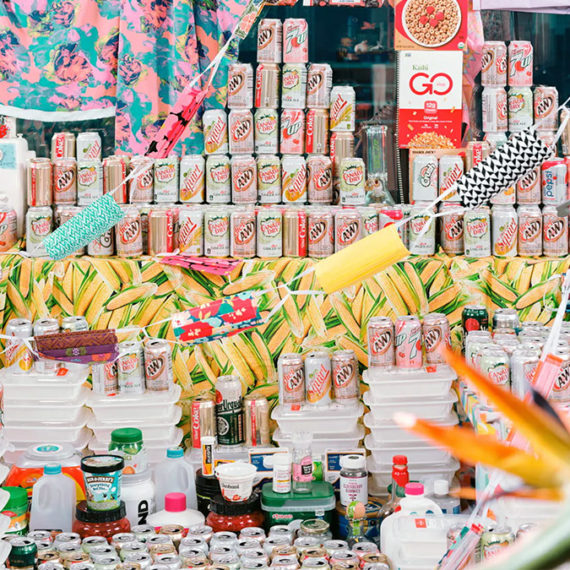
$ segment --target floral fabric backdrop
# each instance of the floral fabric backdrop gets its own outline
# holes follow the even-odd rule
[[[190,80],[206,67],[229,37],[246,5],[248,0],[30,0],[24,1],[6,0],[0,4],[0,113],[20,118],[47,121],[61,121],[99,119],[116,114],[115,139],[118,151],[139,154],[145,151],[150,137],[158,130],[170,107]],[[227,61],[216,77],[215,90],[205,106],[214,107],[224,104]],[[196,122],[179,144],[179,152],[201,151],[202,138],[198,127]],[[235,47],[230,53],[230,58],[236,55]]]

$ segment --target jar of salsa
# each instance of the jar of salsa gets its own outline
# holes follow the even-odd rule
[[[130,531],[130,524],[126,516],[126,510],[124,502],[121,501],[120,506],[115,509],[103,511],[92,510],[88,508],[86,501],[80,501],[76,507],[76,519],[73,524],[72,530],[77,533],[83,538],[91,536],[100,536],[109,540],[112,536],[116,534]]]
[[[230,502],[225,500],[221,495],[217,495],[210,500],[210,512],[207,517],[206,524],[212,527],[213,532],[226,531],[238,532],[247,527],[262,527],[264,520],[263,512],[261,511],[260,498],[257,493],[253,493],[247,501],[243,502]]]

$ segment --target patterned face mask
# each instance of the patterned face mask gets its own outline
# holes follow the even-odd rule
[[[114,330],[103,330],[68,332],[35,336],[36,350],[42,358],[84,364],[113,362],[118,356],[118,340]]]

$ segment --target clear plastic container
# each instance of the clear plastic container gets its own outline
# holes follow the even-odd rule
[[[312,449],[315,454],[325,453],[328,449],[341,451],[345,450],[349,451],[359,447],[359,443],[364,436],[364,427],[358,424],[354,430],[346,433],[333,434],[323,433],[313,433]],[[273,433],[273,440],[281,447],[293,448],[292,439],[292,434],[284,432],[279,428]]]
[[[457,393],[451,389],[445,397],[435,398],[427,398],[429,397],[416,398],[415,393],[412,399],[408,396],[397,399],[387,399],[383,400],[379,403],[373,401],[370,395],[370,391],[366,392],[363,399],[365,404],[370,408],[375,422],[388,421],[392,420],[394,414],[398,412],[405,412],[413,414],[418,417],[425,419],[437,421],[441,421],[448,417],[454,404],[458,401]]]
[[[173,492],[185,493],[188,507],[195,510],[197,506],[195,476],[195,470],[185,458],[183,448],[174,447],[167,450],[162,459],[156,466],[154,470],[153,477],[156,487],[156,511],[164,510],[164,499],[167,494]]]
[[[9,450],[4,453],[4,460],[11,464],[16,464],[20,467],[25,468],[44,466],[48,462],[53,462],[53,457],[42,459],[41,454],[36,454],[31,451],[38,446],[38,434],[35,434],[33,441],[23,442],[18,442],[13,444],[13,449]],[[41,438],[50,448],[53,443],[60,444],[65,448],[74,450],[71,455],[66,452],[64,457],[57,458],[57,462],[64,466],[68,466],[67,459],[69,457],[69,466],[77,465],[79,470],[79,463],[81,456],[81,451],[85,449],[92,436],[92,432],[87,429],[82,429],[77,438],[71,442],[50,442],[45,438]],[[30,450],[30,454],[26,453]]]
[[[393,456],[401,454],[406,456],[411,464],[426,463],[443,463],[448,461],[451,457],[451,453],[443,448],[434,447],[427,442],[422,446],[416,446],[407,444],[396,446],[379,445],[371,435],[365,437],[365,446],[370,451],[377,465],[391,465]]]
[[[88,388],[83,388],[79,393],[77,399],[73,402],[61,402],[53,400],[46,400],[34,401],[22,399],[13,401],[4,405],[3,418],[4,425],[12,425],[29,424],[32,417],[35,421],[55,422],[65,418],[68,423],[76,424],[83,418],[88,419],[88,411],[84,408],[89,392]]]
[[[165,421],[172,415],[172,407],[178,402],[181,392],[181,387],[175,383],[170,391],[158,392],[147,392],[143,394],[121,394],[111,397],[91,392],[87,405],[91,407],[98,421],[107,422],[113,422],[120,418],[123,421],[131,420],[146,421]]]
[[[335,404],[329,406],[308,408],[303,406],[299,411],[292,411],[279,404],[272,412],[272,419],[278,423],[282,433],[305,432],[334,434],[352,432],[356,430],[359,418],[361,417],[364,409],[361,403],[354,407]]]

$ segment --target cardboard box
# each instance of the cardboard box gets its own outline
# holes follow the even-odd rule
[[[421,50],[462,50],[466,48],[467,34],[467,24],[468,0],[395,0],[395,50],[402,50],[416,49]]]
[[[405,51],[399,53],[399,148],[459,148],[461,141],[462,109],[462,76],[463,54],[458,51],[446,51],[438,52],[437,56],[427,51]]]

